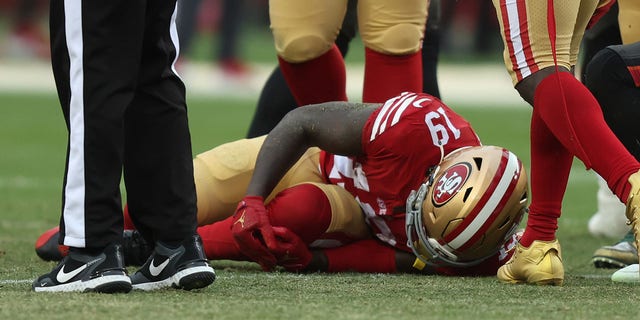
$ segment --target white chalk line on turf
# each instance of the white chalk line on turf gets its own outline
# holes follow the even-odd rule
[[[0,285],[19,284],[32,283],[34,279],[26,279],[14,280],[9,279],[5,280],[0,280]]]
[[[601,274],[588,274],[584,275],[575,275],[578,277],[589,279],[610,279],[611,277],[611,275]]]

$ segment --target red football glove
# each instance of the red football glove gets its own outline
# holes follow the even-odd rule
[[[307,246],[300,237],[287,228],[285,227],[272,227],[278,242],[278,248],[274,252],[277,258],[278,265],[283,266],[287,271],[296,272],[303,270],[311,261],[312,255]]]
[[[258,263],[264,271],[271,271],[275,266],[277,260],[275,256],[270,250],[276,251],[278,245],[275,237],[273,228],[270,223],[266,208],[262,197],[258,196],[247,196],[239,203],[233,218],[231,229],[234,239],[241,252],[252,260]]]
[[[600,7],[596,8],[595,12],[594,13],[590,19],[587,26],[587,30],[593,27],[610,9],[616,2],[616,0],[612,0]]]

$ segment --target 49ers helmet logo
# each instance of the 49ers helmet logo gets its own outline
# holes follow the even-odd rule
[[[434,206],[441,206],[448,202],[460,189],[465,183],[470,175],[471,169],[471,165],[465,162],[461,162],[450,167],[444,172],[434,186],[433,197]]]

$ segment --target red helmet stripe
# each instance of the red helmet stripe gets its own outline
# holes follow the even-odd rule
[[[463,221],[458,227],[443,238],[441,244],[449,247],[454,251],[460,251],[473,245],[487,230],[499,215],[517,184],[519,177],[522,172],[520,169],[521,164],[517,157],[506,149],[502,149],[503,154],[496,173],[488,188],[473,210]]]

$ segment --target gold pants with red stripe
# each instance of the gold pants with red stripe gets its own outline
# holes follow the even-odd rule
[[[504,45],[504,61],[514,86],[522,80],[537,71],[557,64],[570,70],[576,64],[580,45],[587,25],[597,7],[605,5],[612,0],[493,0],[499,21]]]

